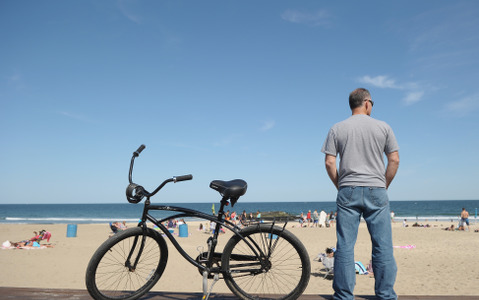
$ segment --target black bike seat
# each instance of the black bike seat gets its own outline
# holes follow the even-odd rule
[[[229,198],[236,199],[245,194],[247,189],[247,184],[244,180],[238,179],[237,179],[229,181],[215,180],[210,183],[210,188],[211,188],[217,191],[224,197]]]

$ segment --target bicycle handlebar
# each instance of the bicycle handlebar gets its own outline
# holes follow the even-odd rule
[[[129,184],[126,190],[126,194],[127,200],[131,203],[138,203],[145,197],[149,198],[153,196],[165,185],[170,182],[177,182],[190,180],[193,178],[192,174],[179,176],[175,176],[166,180],[161,184],[151,193],[147,191],[140,185],[133,183],[132,178],[132,174],[134,163],[135,158],[139,156],[140,154],[146,147],[143,143],[133,154],[132,157],[129,172]]]
[[[133,154],[134,157],[138,157],[139,155],[146,147],[143,143]]]
[[[190,180],[194,177],[191,174],[187,175],[177,176],[173,178],[174,180],[174,182],[185,181]]]

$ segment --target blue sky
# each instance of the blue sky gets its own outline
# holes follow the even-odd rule
[[[249,184],[248,193],[239,201],[335,201],[336,191],[325,171],[321,147],[330,127],[349,116],[348,94],[357,87],[369,88],[375,103],[371,116],[390,123],[399,142],[401,163],[398,173],[389,190],[390,200],[437,200],[478,199],[479,135],[479,2],[474,1],[192,1],[21,1],[5,0],[0,2],[0,171],[1,203],[124,203],[130,155],[141,144],[148,146],[135,165],[134,180],[151,190],[166,177],[193,173],[194,180],[167,186],[159,199],[165,202],[215,202],[220,196],[208,187],[210,180],[244,178]]]

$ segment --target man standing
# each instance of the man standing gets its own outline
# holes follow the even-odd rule
[[[349,94],[349,103],[353,116],[332,126],[321,150],[325,155],[325,164],[328,175],[338,190],[337,199],[337,249],[335,256],[333,289],[334,287],[334,299],[354,299],[353,292],[356,279],[354,263],[354,247],[356,242],[361,215],[366,220],[372,243],[372,260],[375,279],[375,294],[380,299],[398,299],[394,290],[397,268],[393,254],[392,235],[389,204],[387,189],[395,176],[399,165],[399,147],[393,132],[388,124],[370,117],[374,103],[368,90],[359,88]],[[338,153],[340,158],[338,171],[336,160]],[[383,157],[385,153],[388,162],[386,168]]]
[[[461,217],[461,221],[463,229],[465,230],[465,225],[467,225],[468,232],[469,230],[469,215],[468,211],[464,208],[462,208]]]

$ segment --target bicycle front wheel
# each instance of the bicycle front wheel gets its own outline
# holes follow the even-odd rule
[[[101,245],[92,257],[87,268],[86,275],[86,286],[91,296],[95,299],[107,300],[114,299],[130,300],[139,298],[150,290],[160,278],[165,268],[168,257],[168,252],[166,243],[162,236],[157,232],[148,228],[144,236],[142,227],[135,227],[116,234]],[[141,241],[144,237],[144,243]]]
[[[222,267],[226,284],[234,294],[242,299],[297,299],[305,290],[309,282],[311,267],[308,253],[303,244],[290,232],[280,227],[264,224],[247,227],[239,232],[246,240],[237,235],[233,236],[226,245],[222,259]],[[251,248],[245,241],[249,241]]]

